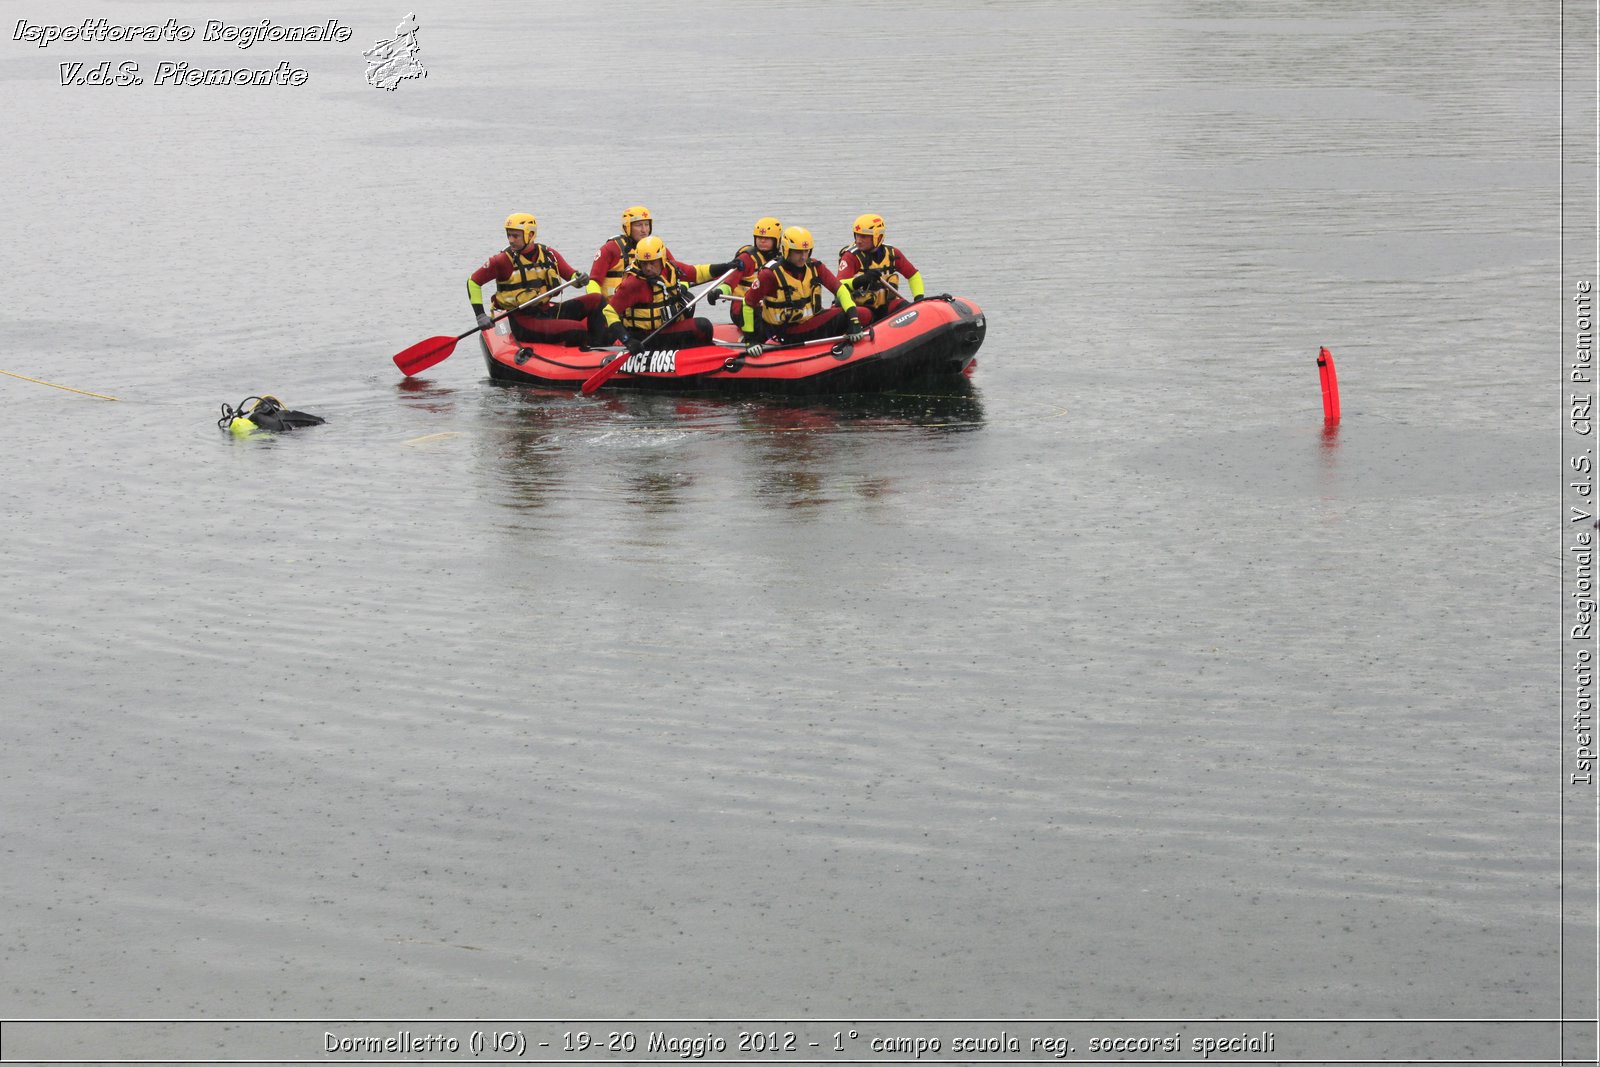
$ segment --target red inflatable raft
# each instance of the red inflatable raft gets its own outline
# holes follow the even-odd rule
[[[852,344],[835,337],[802,345],[769,347],[757,358],[744,358],[737,328],[728,322],[717,325],[714,345],[646,352],[631,357],[612,348],[597,350],[514,339],[504,321],[480,335],[490,376],[498,381],[577,389],[612,358],[629,360],[603,387],[679,391],[790,393],[848,393],[886,390],[914,380],[970,374],[987,328],[982,310],[971,301],[946,295],[931,296],[870,327],[867,340]]]

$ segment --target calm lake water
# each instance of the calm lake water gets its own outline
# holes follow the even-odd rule
[[[406,13],[378,3],[219,5],[172,2],[18,7],[33,22],[344,23],[349,43],[3,43],[8,101],[1,370],[120,399],[118,403],[0,376],[6,473],[0,794],[5,810],[0,1016],[11,1019],[518,1020],[753,1020],[907,1022],[872,1033],[940,1033],[951,1062],[955,1019],[1012,1020],[1011,1033],[1070,1033],[1078,1060],[1097,1036],[1275,1031],[1283,1059],[1556,1057],[1558,1031],[1522,1023],[1593,1013],[1593,975],[1562,957],[1562,878],[1560,642],[1560,9],[1556,4],[878,2],[417,8],[424,78],[374,90],[361,55]],[[674,252],[697,263],[727,258],[762,214],[810,227],[830,253],[861,211],[879,211],[928,284],[982,305],[989,331],[969,389],[806,401],[560,394],[491,385],[474,341],[416,381],[402,381],[389,356],[420,339],[470,328],[464,277],[496,249],[509,211],[537,213],[540,237],[585,267],[628,204],[647,203]],[[134,1028],[112,1047],[87,1023],[8,1031],[7,1058],[249,1055],[212,1029]],[[62,86],[62,61],[271,67],[283,59],[310,72],[300,87]],[[235,440],[215,429],[219,406],[268,392],[329,422],[272,440]],[[1338,360],[1345,418],[1325,432],[1315,357],[1325,344]],[[320,1026],[259,1052],[257,1058],[315,1058]],[[1593,12],[1568,11],[1566,33],[1593,38]],[[1291,1020],[1369,1020],[1323,1030]]]

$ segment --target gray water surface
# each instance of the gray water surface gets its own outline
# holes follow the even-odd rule
[[[350,44],[3,46],[8,98],[1,369],[120,398],[116,403],[0,376],[5,456],[3,846],[5,1018],[1548,1019],[1560,1013],[1557,439],[1559,9],[1553,5],[1080,4],[497,5],[416,11],[428,77],[375,91],[359,58],[405,11],[372,3],[273,4],[274,22],[345,21]],[[492,385],[471,339],[419,381],[402,382],[389,356],[419,339],[470,327],[462,281],[497,246],[507,212],[536,212],[540,238],[585,265],[636,201],[683,259],[725,259],[766,213],[812,229],[830,254],[861,211],[879,211],[935,291],[982,304],[990,329],[969,389],[863,401],[574,396]],[[58,62],[99,59],[305,66],[303,87],[61,87]],[[234,440],[212,427],[220,404],[267,391],[329,423],[275,439]],[[254,7],[136,3],[76,7],[120,22],[263,18]],[[1338,359],[1345,417],[1325,433],[1315,360],[1322,344]],[[1408,1055],[1377,1034],[1362,1055]]]

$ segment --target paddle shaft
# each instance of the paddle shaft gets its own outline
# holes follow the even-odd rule
[[[497,323],[515,313],[523,312],[549,300],[553,296],[571,286],[575,283],[575,279],[571,279],[515,307],[505,309],[490,316],[491,323]],[[458,341],[474,334],[482,332],[483,327],[476,327],[454,337]]]
[[[642,351],[648,343],[669,326],[678,321],[713,290],[735,274],[737,267],[724,274],[709,285],[677,312],[638,342],[638,348]],[[621,370],[623,364],[627,363],[627,357],[620,354],[603,366],[593,375],[582,384],[581,393],[585,395],[592,393]],[[629,349],[630,356],[633,349]]]
[[[833,337],[810,339],[810,338],[773,344],[761,344],[763,353],[819,344],[831,344],[846,340],[849,335],[838,335]],[[714,338],[713,343],[717,345],[726,347],[744,349],[750,347],[745,342],[727,341]]]
[[[538,305],[547,301],[555,295],[575,284],[576,279],[570,279],[515,307],[505,309],[490,316],[491,323],[497,323],[515,313],[526,311]],[[483,327],[477,327],[456,336],[457,341],[482,331]]]
[[[440,336],[424,340],[395,355],[392,360],[408,377],[447,359],[460,340],[481,332],[484,327],[475,327],[454,337]],[[565,282],[514,308],[509,308],[491,316],[491,323],[497,322],[516,312],[527,310],[544,302],[575,283],[575,279]]]

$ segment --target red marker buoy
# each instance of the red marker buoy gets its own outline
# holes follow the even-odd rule
[[[1327,347],[1321,347],[1317,361],[1319,372],[1325,419],[1326,423],[1337,423],[1340,418],[1340,405],[1336,372],[1333,358]]]

